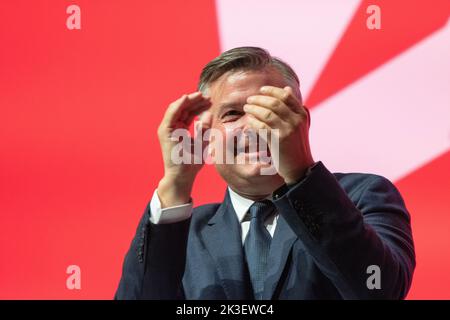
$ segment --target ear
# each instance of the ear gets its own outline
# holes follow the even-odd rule
[[[308,122],[308,128],[310,128],[311,122],[311,115],[309,109],[305,106],[303,104],[303,107],[305,110],[307,114]]]

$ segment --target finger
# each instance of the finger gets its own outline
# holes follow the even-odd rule
[[[255,133],[260,137],[267,143],[270,143],[270,138],[272,130],[272,128],[266,123],[262,121],[261,121],[253,116],[250,116],[247,120],[247,124],[250,129],[254,130],[254,134]],[[262,134],[261,130],[266,130],[267,134],[268,135]]]
[[[206,128],[211,128],[212,124],[212,117],[213,119],[212,113],[208,110],[207,110],[200,115],[199,120],[203,125]]]
[[[275,113],[270,109],[258,105],[250,104],[246,104],[243,106],[243,110],[247,113],[251,115],[260,121],[265,123],[266,124],[270,127],[275,128],[280,128],[285,122]]]
[[[173,117],[169,123],[169,127],[172,127],[177,124],[183,124],[187,126],[189,126],[192,122],[195,117],[211,107],[211,103],[208,101],[200,101],[199,103],[184,106],[179,112],[175,113]]]
[[[206,111],[202,113],[199,120],[195,122],[195,128],[194,128],[196,135],[196,137],[201,136],[200,139],[202,139],[203,134],[207,129],[211,128],[212,119],[212,115],[210,111]]]
[[[183,121],[188,117],[191,112],[195,113],[198,109],[202,107],[204,103],[206,103],[210,102],[210,98],[206,98],[199,92],[195,92],[189,95],[188,95],[186,100],[180,105],[172,115],[173,122],[179,121]]]
[[[264,86],[260,88],[260,92],[265,95],[268,95],[276,98],[282,101],[294,111],[298,111],[300,107],[300,103],[293,93],[293,91],[290,87],[280,88],[272,86]]]
[[[204,150],[208,147],[209,143],[208,139],[205,137],[205,133],[211,126],[212,114],[208,111],[204,111],[201,116],[201,120],[195,122],[194,127],[194,136],[192,141],[193,149],[192,149],[194,156],[194,162],[197,164],[202,164],[204,159],[203,160]],[[198,146],[201,146],[201,149],[198,149]]]
[[[285,121],[289,121],[293,115],[293,110],[284,104],[285,103],[277,98],[269,96],[259,95],[256,95],[248,97],[247,102],[248,104],[252,104],[261,106],[269,109],[275,113],[281,118]]]
[[[295,94],[293,90],[290,86],[286,86],[285,88],[284,86],[284,90],[288,91],[296,100],[297,98],[299,109],[299,113],[305,113],[306,111],[306,106],[303,105],[302,98],[298,99],[298,98]]]
[[[177,112],[181,109],[183,105],[185,105],[188,100],[188,95],[184,94],[178,99],[171,103],[166,110],[166,111],[163,117],[162,124],[163,125],[167,127],[168,126],[173,122],[175,122],[173,120],[177,118]]]
[[[182,114],[183,111],[187,109],[196,109],[196,107],[202,106],[202,103],[207,101],[210,102],[210,99],[203,97],[200,92],[195,92],[188,95],[184,95],[177,100],[170,104],[166,111],[162,122],[166,126],[171,126],[177,122]]]
[[[301,97],[300,98],[299,107],[297,111],[298,114],[304,119],[309,118],[309,111],[308,111],[306,106],[304,105],[303,104]],[[288,91],[295,97],[295,95],[292,88],[288,86],[284,87],[284,89]]]
[[[190,126],[193,120],[199,115],[203,113],[211,107],[211,104],[208,102],[204,102],[197,104],[195,107],[186,109],[181,113],[183,114],[179,117],[179,121],[183,122],[186,126]]]

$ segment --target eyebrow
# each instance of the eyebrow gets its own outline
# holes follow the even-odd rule
[[[233,102],[226,102],[219,105],[219,110],[225,109],[228,108],[235,108],[239,106],[239,103]]]
[[[219,117],[223,115],[227,110],[236,109],[237,109],[240,107],[240,103],[234,102],[226,102],[221,104],[220,104],[218,108],[215,110],[217,110],[216,113],[217,117]]]

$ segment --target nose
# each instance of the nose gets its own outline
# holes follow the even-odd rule
[[[241,116],[242,122],[242,127],[243,125],[242,130],[246,131],[244,130],[250,129],[249,122],[248,118],[249,120],[250,115],[246,113],[242,118]]]
[[[231,123],[227,124],[227,131],[232,132],[236,132],[240,131],[245,132],[248,128],[250,130],[248,118],[249,120],[249,116],[248,114],[244,114],[237,120]]]

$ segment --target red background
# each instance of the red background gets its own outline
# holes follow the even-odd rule
[[[221,52],[215,2],[211,1],[86,1],[15,1],[1,0],[0,5],[0,299],[112,299],[120,277],[122,261],[144,208],[162,174],[162,166],[156,134],[156,129],[166,106],[183,93],[194,91],[201,67]],[[448,151],[395,182],[401,191],[412,214],[418,264],[409,298],[450,298],[450,235],[450,152]],[[398,34],[398,48],[379,43],[380,47],[391,48],[376,59],[356,59],[346,52],[358,51],[358,41],[353,40],[353,46],[338,45],[306,101],[313,108],[327,97],[443,25],[448,16],[448,7],[443,7],[426,26],[418,27],[411,39]],[[197,180],[193,197],[196,204],[222,200],[225,185],[212,168],[206,168]],[[82,12],[82,30],[66,29],[66,7],[71,4],[80,5]],[[66,285],[66,267],[72,264],[79,265],[82,273],[81,290],[67,290]],[[340,77],[335,69],[343,60],[354,63],[353,72]],[[343,37],[357,38],[351,24]],[[364,1],[352,21],[357,24],[364,6]]]

